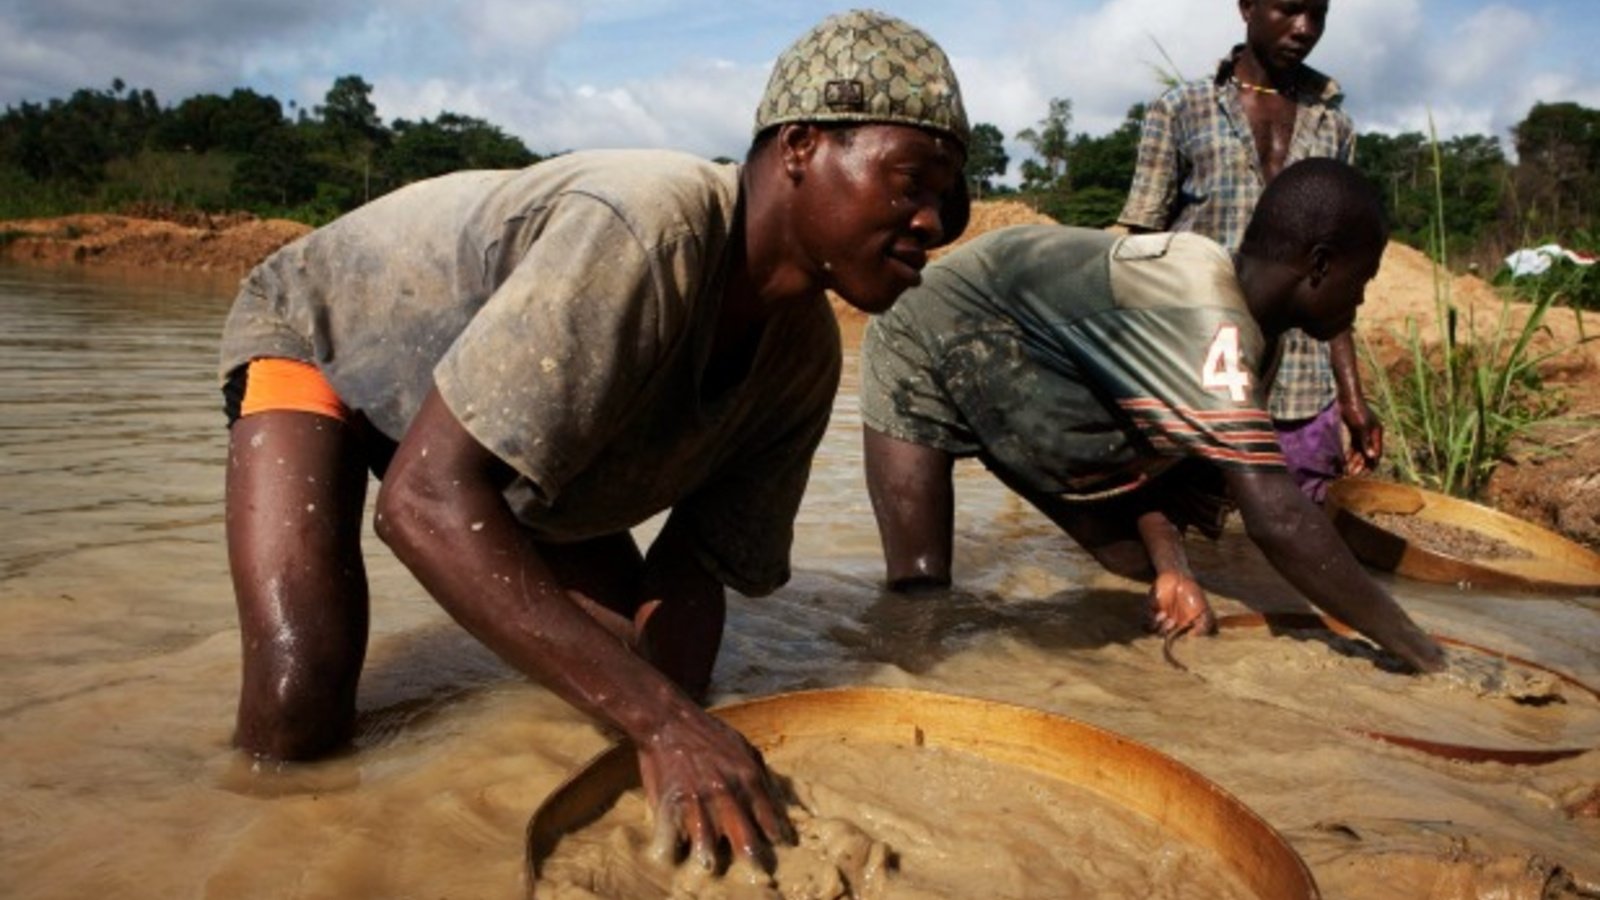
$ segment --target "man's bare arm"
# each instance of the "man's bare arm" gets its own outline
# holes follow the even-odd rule
[[[952,476],[953,458],[944,451],[895,438],[870,427],[863,427],[864,456],[867,484],[885,554],[888,584],[891,590],[913,590],[924,587],[942,587],[950,584],[954,507]]]
[[[1443,651],[1367,573],[1338,536],[1326,515],[1301,493],[1287,473],[1228,469],[1224,475],[1252,541],[1261,549],[1271,565],[1317,607],[1370,638],[1419,671],[1436,671],[1444,667]]]
[[[444,608],[471,633],[509,663],[577,707],[626,734],[634,742],[660,821],[673,822],[701,860],[712,860],[717,839],[725,836],[736,851],[755,856],[763,841],[788,837],[781,804],[758,754],[737,733],[702,710],[693,697],[582,608],[563,588],[527,530],[516,520],[501,493],[511,474],[509,468],[466,433],[435,390],[428,396],[390,465],[378,502],[378,533]],[[638,619],[649,637],[651,615],[642,607]],[[675,583],[645,576],[659,588]]]
[[[1376,467],[1381,458],[1383,449],[1383,426],[1366,401],[1361,382],[1352,329],[1348,329],[1328,342],[1331,366],[1334,375],[1341,418],[1349,432],[1351,448],[1346,460],[1346,473],[1359,474]]]

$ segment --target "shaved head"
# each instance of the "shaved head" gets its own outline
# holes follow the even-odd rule
[[[1240,254],[1286,263],[1299,258],[1316,245],[1325,245],[1340,256],[1362,252],[1381,253],[1389,234],[1379,193],[1354,167],[1333,159],[1311,158],[1290,165],[1268,184],[1258,201],[1242,241]]]

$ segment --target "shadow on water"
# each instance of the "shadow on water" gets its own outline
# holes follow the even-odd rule
[[[1044,599],[1019,602],[992,595],[947,588],[908,594],[880,591],[855,626],[835,626],[827,634],[854,661],[892,664],[912,674],[922,674],[955,653],[986,637],[1002,636],[1024,641],[1046,651],[1092,650],[1111,645],[1126,645],[1147,636],[1140,617],[1141,594],[1119,590],[1066,590]]]
[[[385,637],[374,649],[363,670],[358,701],[358,716],[354,744],[358,749],[386,745],[424,728],[434,717],[470,697],[498,686],[527,681],[453,622],[443,621]]]

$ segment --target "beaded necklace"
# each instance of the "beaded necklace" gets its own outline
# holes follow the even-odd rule
[[[1246,82],[1239,80],[1237,77],[1229,75],[1229,80],[1237,88],[1254,92],[1260,94],[1278,94],[1281,92],[1276,88]]]

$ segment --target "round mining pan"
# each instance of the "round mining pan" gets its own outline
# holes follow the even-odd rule
[[[1358,558],[1372,567],[1422,581],[1462,585],[1466,587],[1557,593],[1600,592],[1600,555],[1551,531],[1489,507],[1412,486],[1366,478],[1337,480],[1328,490],[1326,508],[1343,538]],[[1417,536],[1435,530],[1441,539],[1433,542]],[[1450,542],[1445,537],[1464,534],[1470,540]]]
[[[1484,746],[1437,740],[1426,736],[1346,725],[1344,730],[1378,741],[1408,748],[1439,757],[1466,762],[1495,762],[1510,765],[1540,765],[1570,758],[1595,750],[1595,746],[1523,747]],[[1359,633],[1334,619],[1311,613],[1241,613],[1218,617],[1218,632],[1266,628],[1274,632],[1321,630],[1344,637],[1360,637]],[[1429,634],[1439,644],[1470,650],[1547,674],[1574,690],[1600,701],[1600,690],[1568,674],[1530,660],[1440,634]]]
[[[1149,819],[1177,839],[1210,851],[1224,868],[1257,897],[1283,900],[1321,897],[1304,861],[1268,823],[1222,788],[1172,758],[1120,735],[1085,723],[1026,707],[940,693],[884,688],[843,688],[786,693],[712,709],[764,753],[791,739],[820,738],[854,742],[928,746],[957,751],[1066,782]],[[554,791],[536,811],[527,826],[526,878],[529,897],[534,895],[542,865],[564,837],[598,818],[626,791],[640,787],[636,755],[630,743],[618,743],[591,760]]]

